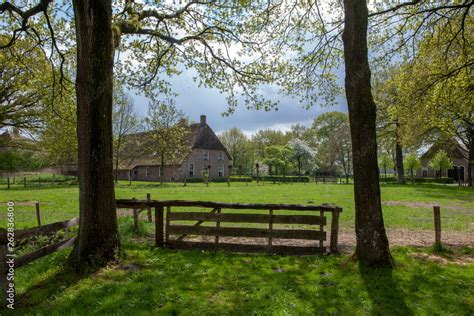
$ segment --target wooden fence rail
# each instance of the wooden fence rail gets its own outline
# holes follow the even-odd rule
[[[0,227],[0,285],[2,293],[2,306],[4,307],[8,305],[8,294],[9,284],[13,281],[8,281],[9,265],[7,259],[11,258],[10,255],[10,251],[8,247],[30,237],[52,234],[60,230],[75,226],[79,224],[79,220],[77,218],[64,221],[15,231],[14,234]],[[14,258],[14,269],[19,268],[33,261],[60,250],[73,245],[77,237],[73,237],[56,243],[46,246],[27,254]]]
[[[180,248],[198,248],[211,250],[215,249],[242,252],[266,251],[273,253],[310,254],[327,251],[324,243],[327,239],[327,234],[324,228],[328,223],[324,212],[331,213],[330,238],[329,250],[333,253],[337,252],[339,221],[339,215],[342,211],[341,207],[329,205],[268,204],[251,204],[198,201],[170,200],[161,201],[157,200],[116,200],[117,208],[142,209],[155,208],[156,245],[161,247]],[[222,243],[220,237],[259,238],[267,238],[267,244],[227,243]],[[274,245],[274,239],[294,239],[312,241],[319,241],[315,244],[304,246]],[[234,227],[222,226],[225,223],[236,223],[267,224],[266,228]],[[189,235],[210,236],[215,238],[213,243],[198,241],[187,241],[183,240]],[[172,207],[186,208],[190,207],[209,208],[211,212],[177,211],[172,211]],[[268,214],[238,213],[224,213],[224,209],[245,211],[268,210]],[[275,229],[276,224],[299,225],[305,225],[305,229],[287,229]],[[275,214],[279,211],[292,211],[303,212],[303,214]],[[215,223],[214,226],[203,226],[204,223]],[[189,223],[175,224],[176,221],[184,221]],[[171,240],[170,235],[178,236]],[[316,226],[312,229],[306,226]],[[195,224],[189,225],[190,220]],[[166,222],[164,221],[166,209]]]

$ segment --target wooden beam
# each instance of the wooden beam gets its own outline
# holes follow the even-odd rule
[[[221,227],[221,228],[201,226],[177,225],[171,225],[168,227],[168,234],[173,235],[179,235],[183,234],[192,235],[218,236],[225,237],[247,237],[268,238],[297,239],[320,240],[326,240],[326,232],[322,232],[313,230],[289,230],[291,229],[283,230],[274,230],[254,228]]]
[[[242,214],[222,213],[218,214],[201,212],[173,212],[169,215],[171,220],[191,220],[215,222],[227,222],[250,223],[268,223],[270,218],[270,214]],[[272,220],[274,224],[289,224],[326,225],[326,217],[321,218],[320,216],[308,215],[272,215]]]
[[[15,266],[18,268],[47,255],[66,248],[72,246],[77,238],[75,237],[68,239],[42,248],[17,258],[16,258],[15,262]]]
[[[236,209],[256,209],[266,210],[270,209],[277,210],[288,210],[311,211],[319,211],[332,212],[338,207],[331,205],[309,205],[287,204],[253,204],[231,203],[204,201],[167,200],[160,201],[154,200],[149,201],[143,200],[121,199],[116,200],[117,207],[124,208],[141,208],[161,206],[198,207]]]
[[[222,243],[191,242],[170,240],[167,246],[172,249],[199,249],[211,251],[224,251],[244,253],[263,252],[268,252],[274,254],[301,255],[313,255],[325,252],[325,248],[313,247],[289,246],[277,246],[273,245],[271,249],[266,245],[244,244]]]
[[[338,253],[338,242],[339,222],[339,216],[342,211],[342,209],[338,209],[340,210],[332,213],[331,225],[330,242],[330,252],[333,253]]]
[[[155,238],[156,246],[159,247],[164,247],[164,216],[163,207],[156,207],[155,210]]]
[[[62,229],[65,229],[79,224],[79,218],[68,220],[45,225],[42,226],[29,228],[15,231],[15,241],[19,241],[26,238],[39,235],[44,235],[48,234],[53,233]]]
[[[167,231],[169,226],[170,225],[171,217],[173,213],[169,212],[167,214]],[[193,225],[194,226],[199,226],[205,222],[205,220],[199,220],[198,222]],[[187,235],[188,234],[182,234],[181,236],[176,239],[179,241],[180,241],[184,239]],[[219,208],[215,208],[210,211],[210,214],[216,213],[218,209]],[[168,236],[169,238],[169,233]],[[175,212],[174,214],[176,214]]]

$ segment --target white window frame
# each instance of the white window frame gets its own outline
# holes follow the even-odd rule
[[[221,151],[219,151],[218,154],[218,159],[219,161],[223,161],[224,159],[224,153]]]
[[[203,153],[203,160],[208,161],[209,161],[209,152],[208,150],[204,150]]]
[[[188,176],[194,176],[195,174],[194,165],[193,163],[189,163],[188,166]]]
[[[218,167],[218,176],[220,177],[224,177],[225,175],[225,169],[224,165],[220,164]]]

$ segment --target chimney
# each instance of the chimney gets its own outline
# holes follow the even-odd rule
[[[201,115],[200,118],[200,124],[202,125],[206,124],[206,115]]]

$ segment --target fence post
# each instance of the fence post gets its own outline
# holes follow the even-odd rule
[[[220,221],[216,221],[216,228],[220,228]],[[219,243],[219,236],[215,236],[215,243]],[[217,209],[216,213],[220,214],[221,212],[221,208],[217,208]]]
[[[268,239],[268,251],[271,252],[272,250],[272,236],[271,238],[273,231],[273,209],[269,209],[269,231],[270,237]]]
[[[150,206],[148,206],[147,210],[148,222],[152,222],[152,211]],[[147,202],[150,202],[151,200],[151,194],[149,193],[147,193]]]
[[[155,208],[155,242],[157,247],[161,247],[162,249],[165,244],[163,238],[164,233],[163,216],[163,206],[158,206],[156,207]]]
[[[36,215],[38,226],[41,226],[41,219],[40,208],[40,204],[41,203],[37,202],[35,204],[36,211]]]
[[[7,177],[7,188],[9,191],[10,187],[10,179],[11,178]]]
[[[321,237],[319,241],[319,246],[321,249],[321,251],[324,247],[324,241],[322,237],[322,236],[324,233],[324,224],[323,226],[324,211],[320,211],[320,221],[319,230]]]
[[[8,304],[8,300],[7,302],[8,295],[7,291],[8,287],[6,260],[7,250],[6,230],[2,228],[0,228],[0,283],[2,299],[2,307],[6,307]]]
[[[441,225],[440,210],[440,206],[436,205],[434,206],[433,207],[434,218],[435,230],[435,244],[439,246],[440,244],[441,246]]]
[[[135,233],[138,233],[138,218],[139,212],[137,208],[134,208],[133,211],[133,221],[134,219],[133,229]],[[134,201],[136,201],[136,198],[134,197],[131,199]]]
[[[330,247],[330,252],[333,253],[338,253],[338,240],[339,220],[339,216],[343,209],[339,208],[335,208],[333,212],[332,213],[331,226]]]

